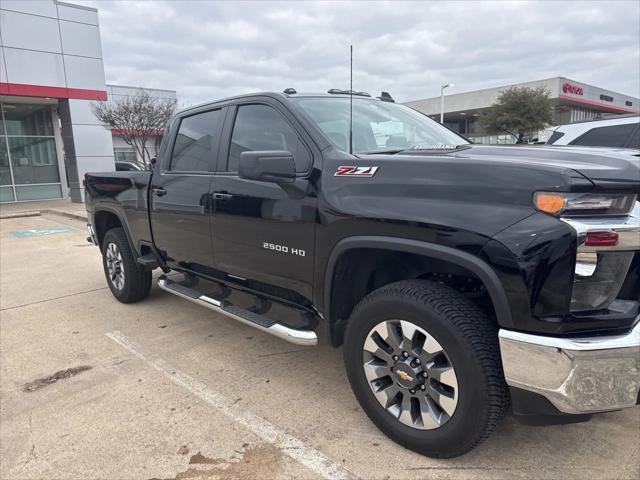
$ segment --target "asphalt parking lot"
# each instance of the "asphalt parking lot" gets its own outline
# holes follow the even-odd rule
[[[328,347],[306,348],[292,345],[205,310],[153,287],[149,299],[134,305],[122,305],[111,296],[104,279],[98,250],[87,243],[83,223],[54,215],[0,220],[0,463],[1,479],[53,478],[102,479],[222,479],[351,478],[374,479],[562,478],[635,479],[640,478],[640,408],[600,415],[588,423],[548,427],[521,426],[511,415],[487,442],[466,456],[451,460],[433,460],[403,449],[379,433],[360,409],[351,393],[342,364],[342,352]],[[40,233],[15,235],[37,229]]]

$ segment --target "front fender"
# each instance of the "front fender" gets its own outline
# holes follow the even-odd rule
[[[415,254],[423,256],[446,261],[464,268],[475,274],[482,282],[490,295],[496,314],[498,323],[504,328],[513,328],[514,324],[508,297],[500,280],[492,266],[482,259],[464,251],[433,243],[395,237],[375,236],[356,236],[343,239],[337,243],[330,254],[325,273],[324,286],[324,297],[323,301],[325,316],[331,323],[332,315],[332,307],[331,303],[334,273],[337,262],[342,255],[352,249],[367,248],[383,249]]]
[[[558,320],[569,314],[577,245],[575,232],[567,225],[556,218],[542,213],[536,213],[502,231],[491,239],[482,250],[481,257],[492,264],[509,297],[516,329],[521,331],[551,334],[563,333],[564,325]]]

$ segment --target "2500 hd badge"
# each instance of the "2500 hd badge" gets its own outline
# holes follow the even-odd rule
[[[305,250],[296,248],[291,248],[285,245],[273,244],[274,243],[263,242],[263,249],[270,250],[283,253],[289,253],[293,255],[296,255],[304,257],[306,254]]]

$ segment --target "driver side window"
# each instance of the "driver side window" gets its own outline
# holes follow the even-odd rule
[[[310,169],[311,156],[298,135],[282,115],[270,106],[259,104],[239,106],[235,120],[229,151],[227,172],[237,172],[241,153],[247,151],[288,151],[294,155],[296,171],[305,172]]]

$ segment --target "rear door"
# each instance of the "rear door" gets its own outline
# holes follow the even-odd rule
[[[312,168],[314,155],[319,156],[309,137],[292,115],[275,101],[264,100],[259,102],[243,103],[230,107],[223,137],[225,146],[219,157],[219,166],[213,181],[214,209],[212,219],[212,235],[216,269],[228,275],[230,280],[241,282],[250,287],[299,303],[304,303],[311,298],[317,200],[315,186],[307,179]],[[237,173],[241,152],[250,150],[285,150],[292,153],[299,177],[293,183],[281,184],[241,179]]]
[[[221,133],[226,113],[226,107],[214,109],[201,110],[175,120],[171,128],[173,134],[167,151],[152,177],[150,200],[151,224],[155,246],[165,255],[168,266],[199,272],[213,264],[213,255],[210,232],[211,210],[212,206],[210,192],[214,167],[217,161]]]

